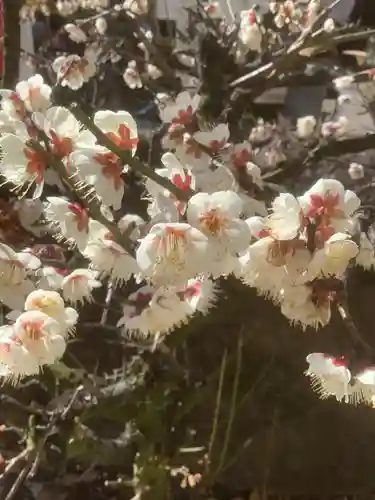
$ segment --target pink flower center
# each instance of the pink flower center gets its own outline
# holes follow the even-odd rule
[[[79,205],[75,203],[69,203],[68,205],[68,209],[73,213],[75,217],[75,221],[77,228],[78,232],[84,232],[88,233],[89,229],[89,217],[87,211]]]
[[[340,199],[339,195],[328,191],[324,195],[314,194],[310,194],[310,206],[309,210],[307,214],[308,217],[322,217],[328,219],[342,215],[341,211],[337,209]]]
[[[343,356],[342,357],[336,358],[331,358],[332,364],[337,367],[347,367],[347,362]]]
[[[59,275],[63,276],[67,276],[69,273],[69,269],[55,268],[54,267],[55,272]]]
[[[201,290],[201,284],[198,280],[195,284],[189,286],[185,289],[184,296],[185,299],[190,299],[199,295]]]
[[[112,152],[105,153],[99,153],[94,155],[94,160],[102,166],[102,173],[104,177],[112,181],[116,190],[120,189],[123,185],[123,181],[121,176],[123,169],[123,167],[118,156]]]
[[[191,121],[193,117],[193,109],[191,105],[190,105],[185,109],[179,110],[177,116],[177,117],[172,120],[172,124],[178,124],[185,125],[191,122]]]
[[[214,140],[210,141],[209,146],[213,153],[216,154],[220,152],[222,150],[226,143],[226,140],[224,139],[220,140]]]
[[[174,174],[171,179],[173,184],[183,191],[187,191],[189,190],[191,186],[192,178],[191,176],[187,174],[183,176],[179,174]]]
[[[105,135],[110,139],[119,147],[126,150],[132,150],[137,147],[139,141],[138,137],[131,137],[131,131],[129,127],[122,123],[118,128],[118,133],[110,132]]]
[[[231,158],[233,164],[236,168],[240,169],[245,168],[247,163],[250,161],[251,155],[250,151],[248,149],[244,148],[239,151],[235,152],[232,153]]]
[[[45,160],[42,154],[33,150],[28,148],[24,148],[23,152],[28,161],[26,168],[27,173],[31,176],[35,176],[35,180],[36,184],[43,184],[44,180],[45,171],[47,167]]]
[[[205,7],[205,12],[209,14],[214,14],[216,12],[217,8],[218,7],[214,4],[212,3],[206,6]]]
[[[86,278],[87,280],[87,277],[86,276],[78,275],[74,275],[70,277],[69,280],[70,281],[75,283],[85,281]]]
[[[208,232],[212,234],[218,234],[221,230],[226,224],[227,218],[218,212],[215,208],[209,210],[203,215],[198,219],[204,231]]]
[[[84,58],[77,56],[77,60],[67,60],[61,67],[61,75],[65,78],[74,78],[77,74],[81,74],[85,72],[87,65],[88,67],[88,61]]]
[[[54,130],[50,130],[51,139],[52,145],[52,153],[58,157],[63,158],[70,155],[73,150],[73,143],[72,139],[67,137],[59,138]]]
[[[10,99],[12,103],[16,113],[20,118],[22,120],[25,118],[26,112],[24,104],[22,100],[17,93],[16,94],[15,92],[10,95],[9,99]]]
[[[29,89],[28,94],[29,99],[30,103],[33,103],[33,101],[40,99],[41,95],[41,91],[40,87],[33,87]]]
[[[37,341],[41,339],[43,335],[42,331],[41,330],[43,326],[43,321],[26,321],[22,322],[22,327],[26,334],[26,335],[29,339],[33,341]]]

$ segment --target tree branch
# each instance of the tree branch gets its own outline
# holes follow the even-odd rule
[[[94,134],[100,144],[116,154],[120,158],[123,163],[128,165],[135,171],[152,180],[172,193],[179,201],[188,201],[190,197],[195,193],[191,190],[185,191],[181,190],[168,179],[161,176],[156,172],[142,163],[137,157],[132,157],[129,152],[119,147],[109,138],[102,132],[100,128],[96,126],[92,119],[89,118],[78,105],[72,105],[70,109],[73,115],[89,130]]]

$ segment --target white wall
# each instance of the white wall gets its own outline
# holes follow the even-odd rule
[[[32,24],[31,20],[21,20],[20,33],[20,45],[23,50],[30,54],[34,54],[34,47],[32,31]],[[19,64],[19,80],[24,80],[29,78],[34,73],[32,68],[26,63],[27,59],[24,54],[21,53]]]
[[[156,0],[156,11],[159,18],[165,18],[175,20],[179,29],[183,29],[187,23],[187,17],[183,7],[185,5],[194,5],[194,0]],[[228,10],[227,3],[229,1],[235,14],[237,14],[243,10],[249,9],[255,2],[263,10],[267,9],[268,0],[259,0],[255,1],[249,0],[218,0],[226,16],[229,14]],[[338,23],[345,23],[349,16],[355,2],[355,0],[341,0],[341,2],[333,8],[331,15]],[[333,2],[331,0],[321,0],[322,6],[326,6]],[[309,0],[302,0],[306,4]]]

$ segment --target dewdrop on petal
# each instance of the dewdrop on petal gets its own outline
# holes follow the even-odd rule
[[[354,180],[359,180],[363,178],[364,176],[364,166],[361,164],[353,162],[354,163],[350,163],[350,165],[348,169],[348,173],[351,179]]]

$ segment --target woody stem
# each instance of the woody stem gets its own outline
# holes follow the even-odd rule
[[[113,235],[117,243],[130,255],[134,256],[134,250],[132,241],[121,233],[116,223],[108,220],[102,213],[100,209],[100,204],[96,201],[83,199],[79,197],[72,181],[67,172],[63,163],[57,159],[49,152],[44,149],[37,141],[31,140],[28,145],[35,151],[40,154],[45,158],[47,164],[52,166],[59,175],[63,181],[70,194],[72,195],[72,199],[78,198],[83,207],[86,209],[91,217],[99,222],[109,230]]]
[[[143,164],[137,157],[133,157],[129,152],[116,145],[84,112],[79,106],[75,104],[70,107],[71,112],[79,122],[83,124],[85,128],[92,132],[95,136],[100,144],[108,149],[117,155],[123,163],[129,165],[133,170],[138,172],[142,175],[152,180],[172,193],[178,200],[187,202],[194,193],[191,189],[184,191],[180,189],[168,179],[163,177],[158,174],[151,168]]]

